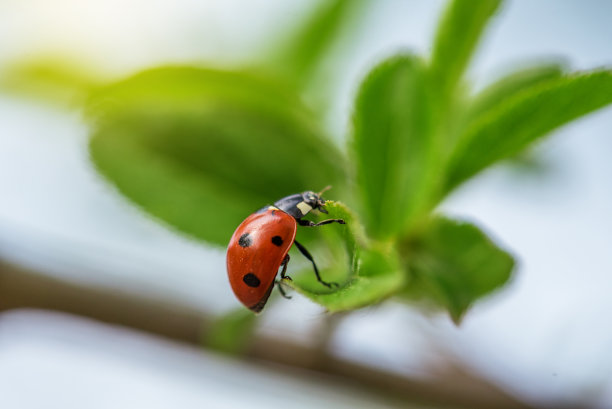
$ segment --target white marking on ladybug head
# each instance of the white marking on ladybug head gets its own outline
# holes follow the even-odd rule
[[[301,211],[302,215],[306,215],[307,214],[313,209],[312,206],[311,206],[304,202],[301,202],[297,204],[298,209]]]

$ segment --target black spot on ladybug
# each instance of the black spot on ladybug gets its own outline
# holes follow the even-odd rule
[[[271,240],[273,244],[280,247],[283,243],[283,239],[279,236],[273,236]]]
[[[259,279],[255,274],[251,273],[247,273],[247,274],[243,276],[243,281],[249,286],[254,288],[258,287],[261,283]]]
[[[245,233],[241,235],[238,241],[238,244],[242,247],[249,247],[252,243],[252,238],[251,238],[249,233]]]
[[[273,215],[271,216],[275,216],[276,214],[276,210],[272,210],[271,214]]]

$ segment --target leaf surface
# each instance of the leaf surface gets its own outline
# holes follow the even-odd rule
[[[510,278],[515,263],[511,256],[492,242],[479,228],[469,223],[438,217],[431,224],[424,233],[403,250],[410,277],[404,293],[405,297],[422,301],[437,308],[445,309],[456,323],[459,323],[466,311],[473,303],[507,283]]]
[[[332,183],[340,188],[343,180],[344,164],[342,156],[328,141],[294,96],[274,87],[274,83],[243,73],[211,70],[187,67],[168,67],[149,70],[99,91],[89,100],[88,111],[93,123],[90,151],[94,164],[121,192],[144,210],[176,229],[197,238],[224,246],[234,230],[243,219],[257,209],[287,195],[306,190],[315,190]]]
[[[489,166],[499,161],[516,155],[555,129],[580,117],[612,103],[612,70],[601,70],[584,73],[580,73],[559,77],[525,89],[508,98],[494,109],[483,115],[459,135],[457,145],[449,160],[445,192],[449,191]]]
[[[376,238],[392,237],[405,229],[421,215],[428,202],[436,169],[438,145],[431,132],[431,114],[427,82],[422,61],[411,54],[390,58],[373,69],[362,84],[358,95],[354,112],[352,147],[365,224],[369,233]]]
[[[340,285],[330,289],[317,282],[314,272],[310,266],[294,278],[294,281],[284,281],[298,292],[324,307],[331,312],[351,310],[378,303],[399,290],[404,282],[405,274],[401,271],[397,256],[393,251],[371,248],[365,241],[363,230],[356,216],[342,203],[328,201],[326,207],[329,213],[325,218],[341,218],[347,221],[345,225],[332,225],[321,227],[336,232],[335,239],[342,244],[345,253],[343,258],[336,253],[327,257],[327,263],[321,265],[321,260],[317,260],[321,273],[322,278],[326,281],[336,282]]]

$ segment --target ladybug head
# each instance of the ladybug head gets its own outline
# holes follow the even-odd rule
[[[318,210],[324,213],[328,213],[323,206],[325,205],[325,200],[319,195],[323,192],[317,193],[311,191],[307,191],[302,194],[303,201],[313,209]]]

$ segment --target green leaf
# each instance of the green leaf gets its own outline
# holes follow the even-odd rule
[[[90,152],[97,169],[105,176],[126,196],[146,211],[180,231],[215,244],[225,245],[233,231],[244,218],[255,210],[282,197],[296,192],[319,189],[330,183],[342,188],[344,159],[311,121],[297,99],[276,88],[273,83],[243,73],[218,71],[186,67],[167,67],[150,70],[108,87],[95,94],[88,107],[93,124]]]
[[[39,57],[31,59],[20,61],[4,67],[0,73],[0,88],[6,91],[25,95],[54,103],[60,103],[64,105],[75,105],[83,102],[87,95],[103,83],[103,75],[90,67],[86,67],[80,62],[66,58],[54,57]]]
[[[612,103],[612,71],[602,70],[559,77],[528,88],[507,99],[495,109],[479,118],[459,136],[458,143],[449,161],[445,191],[449,191],[464,181],[496,162],[514,156],[553,130],[573,120]]]
[[[341,257],[337,252],[327,256],[327,263],[321,264],[321,260],[317,259],[323,279],[340,283],[338,288],[329,289],[318,283],[311,267],[294,277],[294,281],[283,281],[300,293],[332,312],[346,311],[374,304],[383,300],[399,290],[404,282],[405,275],[401,270],[397,256],[391,249],[372,248],[365,241],[365,235],[357,217],[343,203],[327,201],[326,208],[329,213],[325,218],[341,218],[346,221],[346,225],[331,225],[326,228],[330,233],[335,232],[327,242],[331,246],[334,239],[344,245],[345,257]]]
[[[446,309],[455,323],[459,323],[468,308],[478,299],[501,287],[510,279],[514,264],[513,257],[498,247],[480,230],[474,225],[441,217],[437,217],[423,234],[404,246],[402,255],[409,270],[410,279],[404,293],[405,298],[421,300],[427,304]]]
[[[450,2],[439,24],[433,47],[430,69],[433,83],[438,89],[442,99],[446,99],[452,94],[469,63],[471,57],[489,20],[495,13],[501,4],[501,0],[482,0],[478,1],[468,0],[455,0]]]
[[[297,287],[298,291],[315,302],[323,306],[330,312],[348,311],[378,303],[398,291],[404,283],[404,275],[395,263],[389,263],[389,259],[393,260],[393,256],[372,250],[366,250],[361,255],[361,264],[359,269],[347,283],[336,291],[325,293],[311,292]]]
[[[310,16],[291,34],[282,36],[283,42],[276,50],[272,60],[274,64],[271,68],[284,73],[301,84],[307,83],[334,45],[347,36],[342,34],[346,27],[354,27],[356,18],[363,13],[368,3],[364,1],[344,0],[327,0],[321,2]]]
[[[439,147],[431,132],[431,113],[427,82],[422,61],[414,56],[406,55],[388,59],[374,69],[364,81],[359,91],[354,112],[352,147],[356,168],[357,184],[361,194],[363,213],[368,232],[376,238],[387,238],[396,235],[405,229],[427,210],[436,170]]]
[[[547,81],[560,78],[565,73],[565,68],[563,64],[558,62],[550,62],[530,66],[513,72],[503,77],[490,85],[478,94],[470,101],[466,111],[467,121],[476,119],[490,111],[495,109],[498,105],[503,103],[509,98],[514,96],[520,92]]]
[[[228,354],[238,354],[244,352],[248,347],[255,325],[257,315],[247,309],[241,307],[221,316],[213,322],[204,337],[204,343],[206,347]]]

